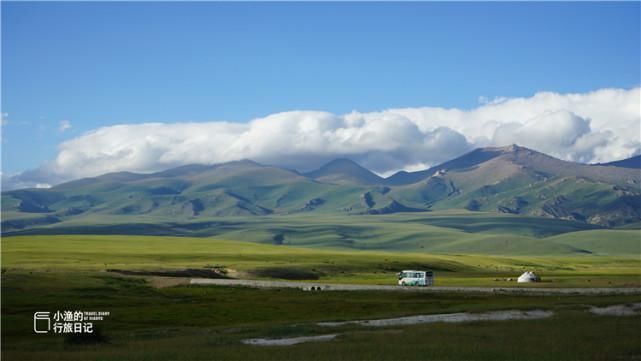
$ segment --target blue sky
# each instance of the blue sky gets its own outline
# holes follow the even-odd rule
[[[193,2],[189,3],[17,3],[2,1],[2,113],[8,113],[3,129],[2,166],[4,174],[34,168],[56,156],[57,144],[99,127],[120,124],[222,120],[241,122],[279,112],[293,110],[320,110],[338,114],[375,111],[399,107],[437,106],[470,109],[479,106],[479,97],[528,97],[540,91],[582,93],[604,88],[634,88],[640,84],[640,3],[234,3]],[[61,121],[68,121],[71,127],[61,132]]]

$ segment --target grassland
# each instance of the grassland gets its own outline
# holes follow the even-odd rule
[[[265,348],[240,344],[239,339],[261,333],[236,330],[230,332],[214,329],[190,329],[174,328],[169,331],[129,332],[126,337],[113,337],[111,343],[85,346],[67,345],[53,339],[48,342],[29,346],[29,350],[5,350],[3,354],[7,360],[210,360],[431,360],[439,361],[452,360],[531,360],[535,361],[586,360],[637,360],[640,352],[637,329],[640,319],[636,317],[618,318],[601,318],[578,311],[564,311],[554,318],[549,320],[474,323],[466,325],[423,325],[372,331],[368,330],[352,330],[329,343],[312,343],[281,347]],[[270,330],[275,335],[287,335],[291,330],[282,328]]]
[[[468,360],[608,360],[613,358],[632,361],[641,351],[638,341],[640,316],[606,317],[589,314],[586,305],[606,305],[640,301],[640,296],[586,296],[540,297],[476,295],[430,295],[387,292],[307,292],[289,289],[273,290],[215,287],[183,286],[157,289],[149,286],[143,280],[87,271],[47,272],[38,271],[10,272],[3,275],[2,294],[2,354],[4,360],[209,360],[291,360]],[[384,328],[373,330],[358,326],[345,326],[337,330],[342,334],[336,341],[265,349],[241,344],[239,340],[256,337],[289,337],[331,333],[314,324],[318,321],[381,318],[405,315],[456,312],[475,312],[504,309],[547,309],[556,312],[552,319],[530,321],[478,322],[457,325],[439,324]],[[77,344],[60,335],[35,335],[31,329],[33,312],[45,310],[53,312],[69,309],[108,311],[112,314],[98,325],[105,338],[94,344]]]
[[[429,212],[370,216],[356,215],[305,215],[246,217],[200,218],[178,223],[174,219],[143,216],[78,216],[56,224],[46,225],[8,233],[4,235],[67,234],[101,234],[209,237],[225,240],[229,239],[277,245],[333,248],[351,250],[369,250],[451,254],[471,254],[559,256],[572,256],[584,253],[592,253],[602,255],[618,255],[641,254],[641,231],[637,229],[605,229],[585,223],[537,217],[529,217],[492,213],[460,211]],[[591,242],[581,241],[590,238]]]
[[[405,269],[431,269],[437,272],[437,284],[442,285],[455,285],[518,286],[514,283],[496,282],[496,278],[514,278],[525,270],[534,270],[544,278],[541,285],[549,287],[596,286],[641,286],[641,261],[637,255],[619,256],[601,256],[585,254],[570,256],[509,256],[434,254],[426,252],[389,252],[334,249],[302,248],[203,238],[132,236],[95,236],[74,235],[70,236],[21,236],[4,238],[2,246],[2,267],[10,273],[21,271],[91,271],[100,272],[110,269],[144,270],[200,268],[221,268],[240,278],[271,278],[276,272],[283,279],[316,279],[327,282],[394,284],[396,272]]]
[[[586,312],[588,305],[606,305],[641,301],[641,296],[574,296],[552,297],[445,294],[432,295],[388,292],[308,292],[292,289],[255,289],[195,286],[153,287],[146,278],[121,276],[105,269],[150,270],[218,267],[236,277],[269,278],[275,268],[286,278],[302,274],[318,278],[318,282],[344,282],[394,284],[397,270],[407,268],[428,268],[436,270],[438,285],[518,285],[493,279],[516,276],[524,269],[534,269],[544,277],[543,286],[641,286],[641,261],[638,256],[580,254],[560,256],[451,255],[422,252],[391,252],[320,248],[299,248],[290,246],[204,238],[179,237],[60,235],[6,237],[2,240],[2,357],[7,360],[236,360],[355,360],[433,359],[438,360],[578,360],[633,359],[641,353],[639,345],[639,316],[619,318],[596,316]],[[265,349],[241,344],[240,340],[255,337],[283,337],[331,333],[314,322],[392,317],[406,315],[506,309],[550,309],[556,313],[552,319],[530,321],[478,322],[457,325],[441,324],[394,327],[373,330],[353,325],[340,328],[341,336],[335,341]],[[67,310],[109,311],[111,315],[99,325],[105,338],[94,344],[81,344],[59,335],[37,335],[32,332],[33,312]]]

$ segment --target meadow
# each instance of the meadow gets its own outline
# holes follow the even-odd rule
[[[434,294],[383,292],[310,292],[291,289],[257,289],[197,286],[152,287],[142,279],[88,271],[48,272],[9,272],[2,277],[2,355],[5,360],[231,360],[424,360],[609,360],[613,359],[634,360],[641,352],[639,326],[641,316],[614,317],[593,315],[588,312],[589,305],[600,306],[641,301],[641,296],[565,296],[561,297],[451,294]],[[353,325],[330,330],[320,328],[314,322],[393,317],[406,315],[460,312],[477,312],[506,309],[547,309],[556,313],[552,318],[539,320],[482,322],[385,327],[374,329]],[[110,311],[110,316],[98,324],[102,337],[79,342],[63,335],[34,334],[32,330],[33,311],[79,310]],[[310,343],[291,346],[267,347],[243,345],[240,340],[258,337],[276,338],[333,333],[340,332],[341,336],[328,343]]]
[[[64,235],[79,234],[201,237],[279,245],[352,250],[391,251],[449,254],[475,254],[536,256],[571,256],[585,254],[612,255],[641,254],[641,232],[638,228],[614,229],[580,222],[548,218],[522,216],[489,212],[473,212],[462,210],[375,215],[297,214],[293,215],[234,217],[201,217],[187,220],[151,215],[101,215],[95,214],[81,215],[52,224],[29,227],[23,229],[3,231],[3,236],[28,235]]]
[[[20,236],[3,238],[2,261],[3,272],[37,271],[41,272],[84,271],[103,272],[110,269],[141,270],[222,269],[234,278],[268,279],[309,279],[324,282],[379,284],[395,285],[397,273],[404,269],[428,269],[436,271],[436,284],[444,286],[456,285],[479,286],[519,286],[514,282],[495,281],[495,279],[515,278],[527,269],[540,274],[543,279],[541,286],[551,287],[620,286],[641,286],[641,261],[636,254],[615,256],[584,254],[557,256],[536,256],[465,254],[440,254],[425,252],[392,252],[318,248],[306,248],[207,238],[106,235],[72,235],[68,236]]]
[[[641,316],[613,317],[592,315],[588,307],[640,302],[641,295],[580,296],[535,296],[458,294],[433,294],[373,291],[343,292],[310,292],[294,289],[263,289],[199,286],[172,283],[173,278],[150,276],[128,276],[108,271],[114,269],[135,271],[218,270],[230,277],[260,279],[313,279],[317,282],[379,284],[394,285],[397,271],[404,269],[432,269],[436,273],[436,285],[521,287],[516,283],[502,280],[516,277],[524,270],[534,270],[543,277],[540,287],[641,287],[641,259],[635,254],[570,253],[558,255],[454,254],[413,251],[358,250],[347,248],[305,247],[209,238],[121,235],[38,235],[2,237],[2,357],[7,360],[260,360],[396,360],[401,359],[464,360],[635,360],[641,353],[639,324]],[[315,322],[381,318],[411,315],[478,311],[547,309],[555,313],[552,319],[399,326],[374,329],[353,325],[334,330],[321,329]],[[110,316],[99,324],[101,338],[82,340],[51,334],[34,334],[33,329],[33,312],[57,310],[110,311]],[[293,346],[264,347],[241,344],[242,339],[258,337],[291,337],[332,333],[342,333],[337,339],[326,343],[306,343]],[[597,243],[598,234],[591,239],[586,237],[575,238]],[[589,230],[576,233],[604,231]]]

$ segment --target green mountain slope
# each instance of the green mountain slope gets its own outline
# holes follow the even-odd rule
[[[394,187],[390,196],[411,207],[438,209],[463,208],[474,211],[486,211],[557,218],[610,226],[614,226],[638,221],[641,217],[641,174],[638,170],[607,166],[593,166],[563,161],[522,147],[512,146],[504,148],[492,148],[486,151],[478,150],[440,166],[433,168],[434,172],[426,178],[416,183]]]
[[[457,209],[466,209],[470,211],[533,216],[611,227],[638,224],[641,219],[641,172],[637,169],[609,166],[593,166],[563,161],[522,147],[511,147],[478,149],[463,156],[422,172],[411,173],[418,181],[406,184],[392,178],[383,179],[349,160],[336,160],[311,173],[306,174],[245,160],[215,165],[189,165],[151,174],[115,173],[64,183],[49,189],[25,189],[2,193],[2,233],[46,227],[61,227],[78,222],[86,226],[102,224],[102,220],[117,220],[116,224],[136,224],[138,218],[145,218],[144,223],[166,231],[166,223],[176,228],[193,221],[235,217],[306,214],[347,216],[362,215],[377,217],[388,214]],[[551,234],[542,227],[537,237]],[[457,229],[457,221],[447,226]]]
[[[305,174],[305,176],[318,181],[335,184],[368,185],[380,185],[384,184],[385,180],[377,175],[349,159],[340,158],[327,163],[317,170]]]
[[[240,161],[213,166],[189,166],[158,173],[143,175],[117,173],[65,183],[47,190],[39,189],[13,191],[3,193],[3,208],[4,212],[39,213],[59,217],[69,217],[92,214],[120,215],[124,216],[143,215],[174,218],[180,220],[201,217],[283,214],[313,211],[335,211],[345,208],[355,210],[362,208],[360,199],[361,187],[339,186],[315,181],[288,170],[265,166],[249,161]]]

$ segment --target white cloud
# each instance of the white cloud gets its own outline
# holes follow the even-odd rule
[[[545,153],[559,155],[565,155],[565,159],[576,161],[590,161],[595,155],[586,153],[592,153],[593,147],[578,147],[576,143],[585,136],[592,137],[600,135],[599,133],[591,133],[590,120],[582,118],[571,112],[564,110],[547,112],[521,123],[507,123],[499,125],[495,130],[492,140],[492,144],[501,144],[516,143],[523,146],[536,149]],[[598,142],[593,146],[602,145],[602,142]]]
[[[624,158],[641,153],[641,125],[640,110],[641,88],[628,89],[603,89],[588,93],[568,94],[542,92],[527,98],[483,98],[483,104],[471,110],[432,107],[393,109],[367,113],[354,112],[340,115],[317,111],[295,111],[278,113],[244,123],[215,122],[166,124],[162,123],[128,124],[100,128],[60,144],[56,157],[36,170],[22,173],[22,182],[55,184],[60,181],[118,171],[150,172],[191,163],[211,164],[246,158],[264,163],[279,165],[306,171],[337,157],[348,157],[381,174],[389,174],[399,169],[418,170],[448,160],[479,146],[519,144],[563,159],[584,162],[605,162]]]
[[[58,128],[60,132],[63,132],[71,128],[72,128],[71,122],[68,120],[61,120],[59,124],[59,128]]]

